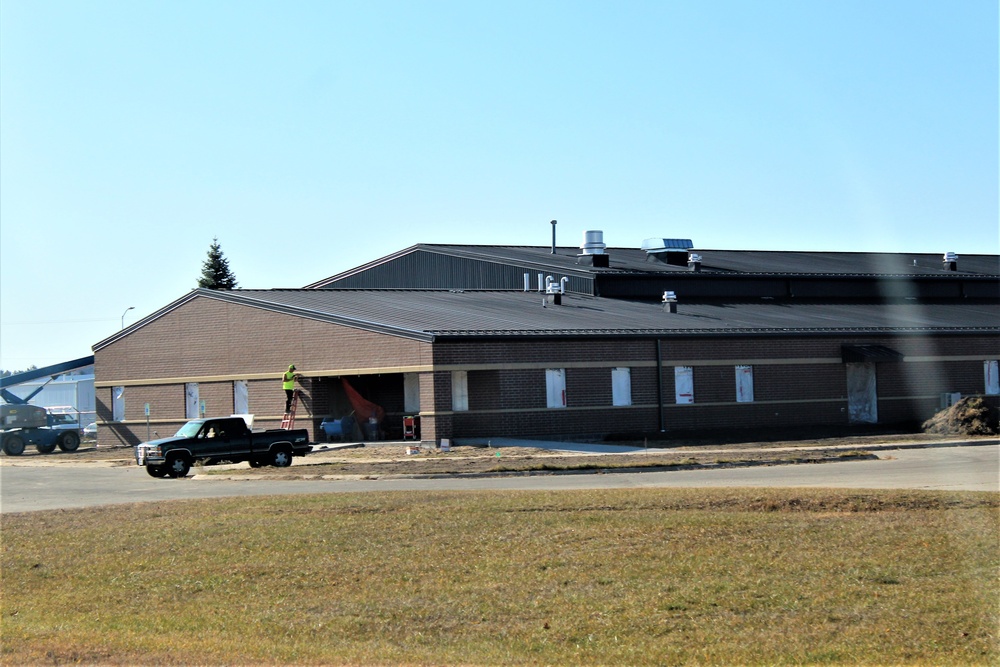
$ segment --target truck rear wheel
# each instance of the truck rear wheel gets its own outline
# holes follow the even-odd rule
[[[278,447],[272,453],[272,459],[271,464],[275,467],[287,467],[291,465],[292,459],[292,454],[290,450],[285,447]]]
[[[37,451],[42,454],[48,454],[54,451],[56,447],[56,442],[44,444],[36,444],[35,446]]]
[[[3,439],[3,450],[6,454],[16,456],[22,454],[25,448],[24,440],[20,436],[14,435],[10,435]]]
[[[65,452],[71,452],[76,451],[80,443],[80,436],[74,431],[68,431],[62,435],[59,440],[58,445],[61,450]]]
[[[184,457],[178,456],[167,461],[166,466],[167,473],[172,477],[177,478],[181,478],[186,477],[190,469],[190,464]]]

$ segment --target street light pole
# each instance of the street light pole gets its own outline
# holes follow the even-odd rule
[[[133,306],[129,306],[123,313],[121,317],[121,329],[124,329],[124,318],[128,311],[132,310],[136,307]]]

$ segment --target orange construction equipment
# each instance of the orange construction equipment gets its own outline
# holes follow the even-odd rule
[[[290,410],[284,414],[280,428],[287,430],[294,428],[295,417],[300,390],[296,389],[293,393],[292,401],[290,406]]]
[[[419,440],[420,438],[419,430],[420,416],[403,416],[403,440]]]

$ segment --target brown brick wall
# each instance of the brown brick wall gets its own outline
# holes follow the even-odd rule
[[[424,343],[271,312],[203,297],[197,297],[129,335],[95,353],[95,371],[99,382],[111,382],[120,379],[198,377],[218,375],[249,375],[268,373],[278,379],[290,363],[295,363],[300,372],[349,368],[377,368],[404,358],[410,364],[427,364],[431,362],[430,346]]]
[[[888,423],[925,419],[936,411],[940,392],[983,393],[982,359],[996,358],[997,337],[980,336],[924,337],[755,337],[664,339],[659,343],[663,367],[658,384],[656,339],[443,340],[430,344],[197,297],[94,354],[98,382],[153,381],[126,387],[126,423],[100,429],[101,444],[134,443],[145,437],[144,403],[152,404],[154,429],[164,436],[184,421],[184,381],[196,381],[211,414],[227,414],[233,410],[232,378],[266,374],[267,378],[249,380],[249,403],[258,427],[277,427],[284,403],[279,374],[293,361],[301,372],[325,372],[302,380],[303,398],[296,425],[311,428],[314,441],[321,439],[319,424],[325,416],[342,417],[351,410],[337,376],[345,375],[357,390],[386,409],[385,437],[402,437],[403,375],[394,368],[435,366],[437,370],[419,373],[422,439],[503,436],[569,436],[658,430],[662,413],[666,430],[678,430],[847,423],[846,370],[840,361],[842,344],[883,344],[912,358],[904,363],[878,363],[879,420]],[[566,368],[567,409],[546,409],[545,368]],[[633,406],[611,407],[611,366],[631,367]],[[674,364],[694,367],[694,405],[674,405]],[[753,364],[755,403],[735,403],[735,364]],[[452,413],[451,372],[452,368],[467,370],[470,411]],[[111,420],[111,388],[98,386],[98,413],[103,424]],[[914,357],[971,357],[967,360],[913,359]]]

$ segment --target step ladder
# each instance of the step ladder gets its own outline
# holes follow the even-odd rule
[[[286,430],[291,430],[294,426],[296,410],[300,392],[297,388],[293,393],[292,401],[290,406],[290,410],[284,414],[280,428]]]

